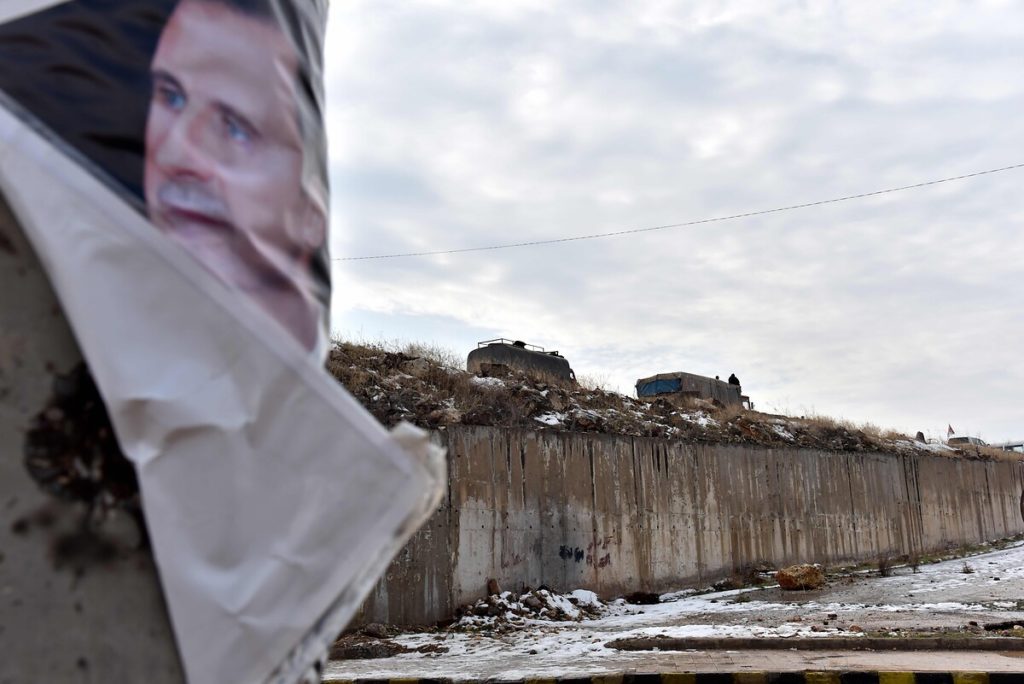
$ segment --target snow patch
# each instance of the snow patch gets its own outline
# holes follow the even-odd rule
[[[484,377],[474,376],[469,379],[471,383],[478,386],[493,388],[505,387],[505,383],[502,379],[493,377]]]
[[[794,441],[795,439],[794,435],[787,429],[781,425],[777,424],[774,424],[771,426],[774,433],[779,437],[787,441]]]
[[[580,589],[570,592],[569,596],[576,601],[577,605],[591,606],[599,609],[603,604],[598,597],[597,594],[591,591]]]
[[[680,413],[680,418],[697,425],[703,428],[719,426],[719,422],[702,411],[699,411],[694,414]]]

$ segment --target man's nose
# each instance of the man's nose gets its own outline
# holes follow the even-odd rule
[[[166,173],[174,175],[188,175],[205,180],[213,174],[215,163],[206,133],[208,125],[201,113],[191,113],[186,111],[178,115],[174,120],[163,143],[157,151],[156,162]]]

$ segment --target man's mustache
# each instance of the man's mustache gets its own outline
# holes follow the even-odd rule
[[[191,180],[167,180],[158,188],[157,195],[159,209],[166,211],[181,212],[200,216],[214,222],[230,223],[230,213],[226,204],[210,187],[207,183]]]

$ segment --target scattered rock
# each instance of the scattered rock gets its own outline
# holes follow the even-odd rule
[[[566,423],[570,429],[582,431],[599,431],[603,426],[605,421],[601,415],[595,411],[580,409],[576,409],[570,413]]]
[[[426,654],[441,654],[446,653],[450,650],[448,647],[437,644],[426,644],[415,649],[416,652]]]
[[[826,577],[820,564],[798,564],[777,571],[776,578],[782,590],[808,590],[819,589],[825,585]]]
[[[365,641],[356,636],[343,636],[333,644],[329,652],[329,659],[335,660],[374,659],[391,657],[398,654],[411,652],[408,648],[389,640],[383,640]]]
[[[535,596],[531,595],[525,596],[522,601],[524,605],[528,608],[533,611],[539,611],[543,607],[543,603]]]
[[[378,639],[384,639],[394,635],[399,631],[393,627],[389,627],[379,623],[371,623],[366,625],[359,631],[365,636]]]
[[[459,424],[462,420],[462,414],[458,409],[452,408],[442,408],[431,411],[426,415],[425,420],[428,426],[433,427],[447,425],[452,425]]]
[[[431,366],[430,362],[426,358],[421,357],[400,363],[400,369],[404,372],[414,377],[421,378],[425,376],[430,372]]]
[[[847,629],[847,631],[852,632],[861,633],[864,631],[863,628],[858,625],[854,624]]]
[[[564,411],[568,405],[566,400],[560,391],[553,390],[549,390],[547,398],[552,410],[559,412]]]

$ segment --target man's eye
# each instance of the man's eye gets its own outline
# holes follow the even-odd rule
[[[158,85],[156,88],[156,98],[164,105],[174,110],[179,111],[183,108],[186,102],[185,96],[178,89],[165,85]]]
[[[238,118],[229,114],[224,114],[223,119],[224,129],[228,137],[237,142],[247,143],[252,141],[256,138],[256,133],[252,126]]]

